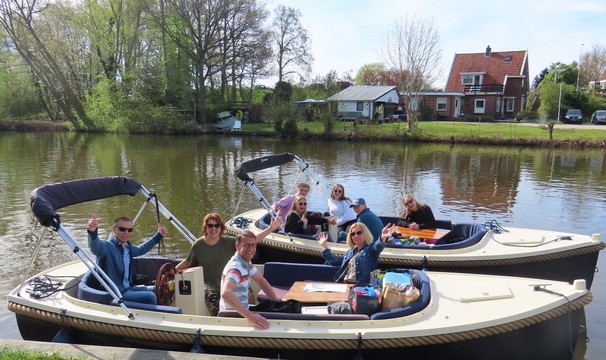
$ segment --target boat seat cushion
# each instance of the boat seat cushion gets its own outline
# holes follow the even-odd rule
[[[321,281],[332,282],[334,281],[334,277],[339,267],[322,264],[287,263],[284,262],[265,262],[263,274],[266,280],[274,287],[285,287],[289,288],[295,281]]]
[[[254,312],[261,315],[267,319],[299,320],[310,320],[325,321],[330,320],[334,321],[355,320],[369,320],[368,316],[364,314],[310,314],[290,313],[268,312]],[[221,310],[218,314],[219,317],[223,317],[242,318],[242,317],[236,310]]]
[[[420,293],[419,298],[414,302],[406,306],[392,309],[387,311],[380,311],[370,316],[371,320],[389,319],[393,318],[402,317],[416,313],[427,307],[431,298],[429,278],[423,270],[401,270],[403,271],[410,272],[413,276],[413,280]],[[389,270],[392,271],[399,271],[397,270]]]
[[[467,247],[476,244],[483,238],[487,231],[484,225],[480,224],[455,224],[453,227],[452,234],[447,238],[440,240],[433,249],[457,249]]]
[[[321,264],[308,264],[296,263],[274,262],[267,262],[264,266],[264,276],[273,288],[276,295],[279,299],[283,299],[286,294],[294,282],[299,281],[318,281],[333,282],[335,274],[339,267]],[[258,300],[272,300],[261,290],[258,295]]]
[[[97,279],[89,269],[82,277],[78,285],[78,298],[84,300],[103,304],[107,304],[113,299],[109,292],[105,291],[102,287]]]

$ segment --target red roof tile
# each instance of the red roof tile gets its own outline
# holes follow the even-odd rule
[[[499,84],[504,85],[506,75],[526,75],[524,69],[527,68],[527,51],[514,51],[492,52],[488,58],[484,53],[454,54],[455,56],[446,87],[444,91],[451,92],[464,92],[464,87],[461,83],[461,73],[483,73],[483,85]],[[510,61],[505,61],[505,57],[510,57]]]

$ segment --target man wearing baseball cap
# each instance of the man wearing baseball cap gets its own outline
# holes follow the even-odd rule
[[[364,198],[358,198],[350,205],[353,209],[357,216],[357,221],[363,223],[367,226],[370,231],[372,235],[374,240],[380,237],[384,225],[380,218],[375,214],[367,207],[366,202]]]

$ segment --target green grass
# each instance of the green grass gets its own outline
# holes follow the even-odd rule
[[[55,353],[49,355],[38,351],[15,349],[5,346],[0,351],[0,360],[65,360],[86,359],[85,357],[79,356],[77,357],[65,356]]]
[[[486,123],[452,122],[443,121],[439,122],[417,122],[421,135],[426,135],[434,137],[447,139],[452,137],[465,138],[510,139],[549,140],[549,134],[545,124],[536,122],[514,123]],[[565,124],[556,124],[553,131],[553,140],[587,140],[596,141],[606,139],[606,131],[588,128],[584,129],[575,128]],[[407,127],[405,123],[389,123],[391,124],[367,125],[356,125],[356,130],[360,132],[371,133],[377,136],[392,137],[406,132]],[[298,127],[300,132],[305,129],[312,134],[321,134],[325,131],[321,122],[299,122]],[[242,125],[244,131],[274,132],[273,125],[247,123]],[[349,122],[336,122],[334,129],[334,134],[354,131],[354,125]]]

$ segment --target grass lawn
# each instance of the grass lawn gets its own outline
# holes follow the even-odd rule
[[[549,135],[546,125],[538,122],[510,123],[487,123],[453,122],[444,121],[438,122],[433,121],[429,122],[417,122],[422,134],[443,138],[458,137],[466,137],[516,139],[521,138],[547,140]],[[603,130],[583,125],[580,128],[565,124],[556,124],[553,131],[553,140],[606,140],[606,125]],[[405,123],[388,123],[390,124],[367,125],[356,125],[356,131],[373,133],[379,136],[390,136],[406,132],[407,127]],[[306,130],[313,134],[321,134],[325,131],[321,122],[298,122],[298,128],[300,132]],[[243,131],[251,131],[274,132],[273,125],[247,123],[243,125]],[[351,132],[355,129],[351,122],[337,122],[334,129],[334,133],[345,132]]]

